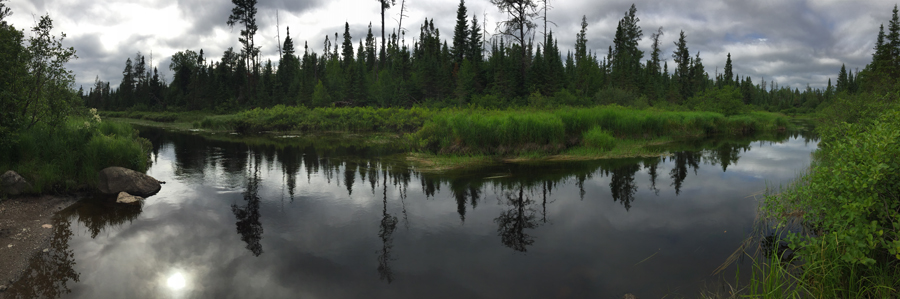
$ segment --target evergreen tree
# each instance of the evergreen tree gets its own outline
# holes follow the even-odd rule
[[[453,57],[453,64],[458,67],[466,56],[465,53],[470,50],[467,44],[470,34],[467,22],[467,11],[464,0],[460,0],[460,2],[457,11],[457,17],[456,24],[454,28],[453,39],[452,43],[451,54]]]
[[[845,65],[842,64],[841,70],[840,70],[836,84],[836,92],[838,93],[846,91],[848,91],[849,83]]]
[[[365,61],[366,65],[366,69],[369,73],[373,71],[376,63],[376,49],[375,40],[372,31],[372,26],[370,22],[368,29],[368,33],[367,33],[365,46],[366,54]]]
[[[892,17],[889,25],[887,39],[888,52],[886,56],[890,57],[891,63],[891,77],[897,77],[897,70],[900,69],[900,45],[900,16],[898,16],[898,7],[895,5],[892,12]]]
[[[732,68],[732,62],[730,53],[728,53],[724,69],[724,74],[723,74],[725,82],[723,82],[727,85],[733,85],[734,82],[732,78],[734,76]]]
[[[349,26],[348,22],[345,22],[345,31],[343,35],[342,52],[342,56],[343,60],[342,67],[347,69],[349,65],[353,63],[353,58],[354,52],[353,54],[352,38],[349,32]]]
[[[691,90],[691,79],[690,75],[691,61],[688,48],[686,42],[686,36],[684,31],[680,31],[679,41],[675,42],[676,49],[672,55],[673,59],[678,65],[678,66],[673,77],[678,88],[678,94],[681,96],[677,99],[679,102],[690,97],[692,93]]]
[[[614,48],[612,58],[610,62],[612,79],[617,86],[626,90],[637,91],[639,87],[638,84],[639,80],[637,76],[640,74],[640,62],[643,56],[643,52],[638,49],[638,42],[642,36],[642,31],[637,23],[641,20],[636,15],[636,8],[633,3],[623,18],[619,21],[614,38]]]
[[[297,102],[300,89],[299,72],[300,74],[300,60],[294,55],[295,51],[293,41],[290,35],[290,29],[288,26],[286,36],[282,44],[282,54],[275,77],[277,78],[277,92],[273,95],[277,97],[278,102],[282,104],[293,104]]]
[[[120,107],[116,107],[122,109],[127,108],[131,106],[130,100],[132,99],[135,86],[134,73],[131,59],[127,57],[125,68],[123,71],[123,78],[120,84],[119,91],[122,98],[119,103]]]
[[[691,89],[694,94],[701,92],[707,88],[708,76],[705,71],[698,51],[692,62],[692,67],[691,71],[692,77],[692,87]]]
[[[258,29],[255,17],[257,12],[256,5],[258,0],[231,0],[235,7],[232,8],[232,12],[226,23],[230,28],[239,23],[245,27],[240,32],[239,42],[243,45],[242,53],[246,69],[256,69],[255,58],[260,50],[255,47],[254,38],[255,34]]]
[[[519,44],[519,48],[524,50],[520,52],[520,80],[524,79],[527,61],[526,60],[526,40],[527,34],[537,26],[532,20],[537,14],[537,5],[534,0],[491,0],[491,3],[495,5],[509,16],[508,20],[500,22],[501,34],[511,37]]]

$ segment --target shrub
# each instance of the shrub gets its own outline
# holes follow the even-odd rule
[[[583,145],[599,149],[606,150],[611,150],[615,146],[616,142],[615,138],[610,135],[600,127],[597,126],[584,133],[582,141]]]

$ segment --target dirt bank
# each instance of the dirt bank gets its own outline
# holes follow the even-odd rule
[[[13,282],[17,281],[29,264],[30,258],[48,248],[48,242],[53,232],[52,217],[59,211],[64,209],[77,201],[77,196],[57,196],[43,195],[39,196],[22,197],[3,200],[0,204],[0,295]]]

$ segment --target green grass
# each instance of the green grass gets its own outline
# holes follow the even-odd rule
[[[610,150],[615,146],[616,142],[615,138],[610,135],[599,126],[591,129],[591,130],[584,132],[583,137],[583,142],[582,142],[585,146],[602,150]]]
[[[549,112],[526,110],[444,110],[436,113],[412,138],[418,148],[434,153],[479,154],[516,154],[538,150],[550,154],[558,153],[571,146],[584,145],[586,133],[593,128],[600,127],[606,134],[616,138],[619,142],[625,140],[649,140],[662,137],[681,138],[691,138],[715,135],[738,135],[785,130],[792,126],[788,118],[779,114],[756,112],[728,117],[712,112],[675,112],[652,110],[640,110],[612,105],[587,108],[563,108]]]
[[[128,124],[105,122],[98,123],[79,118],[71,118],[64,126],[52,128],[40,125],[24,131],[13,137],[9,145],[0,149],[0,171],[15,170],[35,187],[30,192],[37,193],[70,191],[82,187],[96,185],[99,170],[111,166],[119,166],[141,171],[148,169],[150,144],[148,140],[137,137],[137,132]]]

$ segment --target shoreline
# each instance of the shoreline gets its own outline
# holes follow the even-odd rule
[[[31,264],[31,260],[49,247],[48,243],[54,231],[52,227],[54,217],[61,211],[76,203],[82,197],[77,195],[27,195],[0,201],[0,297],[12,285],[24,277],[22,276]]]

